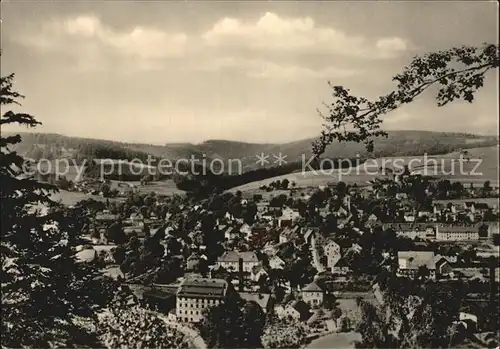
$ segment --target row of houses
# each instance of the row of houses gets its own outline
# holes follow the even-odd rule
[[[498,222],[484,222],[476,224],[454,224],[432,223],[387,223],[383,224],[383,229],[391,229],[399,235],[408,237],[413,239],[417,238],[422,239],[441,241],[477,241],[483,239],[490,239],[496,234],[498,234],[499,228]]]
[[[398,273],[400,276],[417,277],[419,273],[428,273],[427,277],[434,279],[438,276],[445,276],[449,275],[454,271],[448,260],[444,257],[440,255],[436,255],[431,251],[398,251]]]
[[[236,292],[242,298],[249,301],[255,301],[265,313],[275,310],[279,318],[288,317],[293,319],[305,321],[312,315],[311,308],[320,306],[324,303],[325,291],[314,282],[304,287],[300,292],[297,299],[285,305],[274,307],[270,294],[254,292],[237,292],[227,280],[212,278],[204,278],[196,276],[186,277],[180,284],[172,284],[164,285],[154,284],[152,288],[144,292],[140,296],[147,303],[168,314],[169,319],[173,321],[191,323],[198,323],[203,317],[203,313],[207,308],[216,306],[224,302],[230,294]]]

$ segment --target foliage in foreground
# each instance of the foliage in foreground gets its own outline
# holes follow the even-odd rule
[[[285,322],[277,321],[272,323],[271,323],[265,328],[261,337],[261,341],[264,348],[268,349],[275,348],[296,348],[300,347],[305,343],[307,332],[304,324],[299,322]]]
[[[363,316],[356,330],[362,335],[362,341],[356,344],[356,348],[449,348],[461,341],[461,329],[457,322],[461,304],[466,294],[466,288],[460,282],[445,284],[432,281],[412,280],[391,275],[379,283],[383,292],[383,304],[374,304],[358,299],[358,305],[361,309]]]
[[[103,344],[109,348],[190,348],[189,342],[183,333],[172,327],[170,327],[162,320],[153,314],[142,308],[137,306],[130,308],[124,308],[114,307],[102,314],[100,317],[99,325],[101,333],[100,338]]]
[[[484,43],[481,47],[463,46],[417,56],[401,72],[392,78],[398,84],[395,90],[372,101],[365,98],[351,95],[349,90],[342,86],[335,86],[330,83],[334,99],[333,103],[325,104],[327,110],[326,114],[319,112],[325,122],[321,137],[313,145],[313,152],[317,157],[324,153],[327,146],[336,141],[342,142],[351,141],[359,143],[364,143],[368,152],[372,152],[374,147],[374,138],[388,135],[381,128],[383,115],[413,101],[421,94],[432,86],[437,86],[436,100],[439,107],[460,99],[472,103],[476,92],[483,86],[486,73],[491,70],[499,67],[500,58],[498,45]]]
[[[236,294],[231,294],[225,302],[210,308],[205,311],[203,320],[199,325],[200,333],[207,343],[208,347],[227,348],[256,348],[261,347],[260,339],[265,323],[265,315],[260,307],[256,302],[243,300]]]
[[[76,248],[81,242],[79,235],[83,224],[80,213],[75,210],[62,210],[49,197],[57,189],[53,186],[40,183],[31,178],[25,160],[10,148],[21,141],[20,135],[3,137],[3,134],[0,138],[0,180],[2,209],[1,210],[2,309],[1,328],[3,346],[12,347],[69,347],[79,345],[95,346],[96,342],[95,332],[83,325],[81,319],[92,319],[96,308],[101,307],[107,300],[107,292],[103,292],[98,271],[94,266],[78,263],[75,256]],[[13,90],[13,75],[1,77],[1,107],[17,104],[23,96]],[[33,128],[40,123],[31,115],[8,110],[3,115],[0,121],[1,126],[16,124]],[[40,212],[39,207],[47,208],[47,214]]]

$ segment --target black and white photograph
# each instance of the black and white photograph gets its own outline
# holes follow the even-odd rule
[[[495,1],[414,1],[114,0],[5,0],[0,3],[1,116],[0,120],[1,348],[54,348],[317,349],[355,349],[500,348],[499,64],[499,3]]]

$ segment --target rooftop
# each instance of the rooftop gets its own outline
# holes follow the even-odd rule
[[[488,210],[489,208],[488,204],[484,203],[475,203],[474,206],[475,209],[484,210]]]
[[[228,286],[226,281],[222,279],[198,278],[191,279],[187,279],[182,283],[177,292],[177,296],[187,297],[202,298],[222,298],[226,295],[227,286]]]
[[[248,301],[255,301],[261,308],[266,309],[270,299],[270,294],[260,293],[240,292],[239,293],[240,297],[245,300]]]
[[[154,283],[153,285],[153,289],[155,289],[161,291],[165,293],[176,294],[180,286],[180,284],[158,284]]]
[[[442,225],[444,226],[439,226],[438,229],[439,233],[459,233],[478,232],[478,226],[476,225],[464,225],[466,226],[458,225]]]
[[[311,282],[311,283],[305,286],[302,290],[304,293],[304,291],[311,292],[323,292],[323,291],[315,282]]]
[[[149,297],[161,299],[167,299],[171,297],[176,296],[174,294],[157,289],[150,289],[152,290],[148,290],[143,293],[143,297]]]
[[[398,229],[402,231],[408,231],[425,230],[429,228],[434,228],[434,225],[429,223],[399,223],[394,222],[390,223],[384,223],[383,226],[384,230],[389,228],[394,229]]]
[[[232,251],[228,251],[223,254],[218,260],[220,262],[238,262],[239,258],[243,258],[243,262],[258,262],[258,259],[255,253],[255,252],[250,251],[244,252]]]
[[[98,213],[95,218],[99,221],[103,221],[118,220],[119,218],[119,216],[115,214],[107,213]]]
[[[310,312],[310,308],[308,304],[301,300],[296,300],[291,303],[290,304],[291,307],[298,311],[301,315],[301,316],[308,315]]]

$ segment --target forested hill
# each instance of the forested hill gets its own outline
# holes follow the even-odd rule
[[[287,163],[302,161],[302,156],[309,158],[311,154],[311,144],[314,139],[308,139],[280,144],[268,144],[250,143],[222,140],[211,140],[198,144],[185,143],[158,145],[119,142],[106,140],[71,137],[58,134],[38,133],[26,133],[21,133],[22,142],[16,146],[16,150],[23,155],[34,159],[67,157],[79,160],[86,158],[146,159],[148,154],[173,160],[182,158],[189,159],[193,156],[197,159],[208,159],[218,158],[223,160],[234,159],[240,159],[247,170],[255,168],[256,154],[285,154]],[[462,149],[496,145],[498,141],[497,136],[482,136],[470,134],[423,131],[388,131],[388,138],[376,138],[374,157],[420,155],[425,153],[432,154],[442,154]],[[358,154],[362,158],[367,156],[363,145],[354,143],[338,143],[330,146],[322,157],[335,158],[355,158]],[[269,165],[273,166],[272,160]]]

